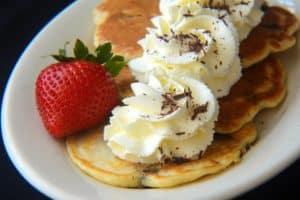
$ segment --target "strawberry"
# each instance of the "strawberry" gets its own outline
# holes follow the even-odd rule
[[[42,70],[37,79],[36,84],[36,100],[39,113],[46,128],[53,137],[61,138],[95,126],[103,122],[110,113],[113,108],[119,103],[119,97],[117,87],[112,77],[116,76],[125,64],[124,57],[111,54],[111,45],[107,43],[96,48],[96,55],[90,54],[87,47],[78,39],[75,44],[74,53],[75,57],[66,57],[66,49],[60,49],[58,55],[53,55],[53,57],[60,62],[51,65]]]

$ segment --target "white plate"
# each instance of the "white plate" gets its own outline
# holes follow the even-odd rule
[[[32,185],[45,194],[54,199],[133,199],[223,199],[230,198],[249,190],[267,180],[281,171],[298,158],[300,151],[300,84],[299,80],[300,72],[300,61],[299,57],[300,49],[299,43],[296,47],[284,54],[283,58],[288,70],[288,77],[289,91],[287,99],[278,109],[265,112],[258,117],[264,119],[265,123],[260,129],[260,138],[258,142],[245,157],[243,162],[216,176],[194,183],[172,189],[121,189],[99,183],[84,175],[72,165],[67,156],[64,144],[56,141],[49,136],[43,126],[37,112],[34,93],[35,79],[43,67],[52,62],[52,59],[42,57],[58,50],[66,41],[74,40],[78,37],[92,45],[93,22],[92,17],[92,11],[99,0],[79,0],[67,8],[53,20],[34,38],[17,63],[7,85],[2,107],[2,132],[5,145],[11,159],[18,170]],[[296,0],[278,0],[277,2],[286,4],[294,11],[300,12],[300,2]]]

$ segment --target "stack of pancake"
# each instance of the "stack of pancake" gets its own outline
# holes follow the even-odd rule
[[[239,162],[244,154],[256,140],[257,132],[253,121],[255,117],[262,109],[277,107],[286,95],[286,73],[283,65],[273,53],[285,51],[295,45],[296,39],[294,35],[299,27],[299,22],[293,14],[279,7],[264,7],[265,14],[261,22],[240,45],[240,54],[244,68],[242,77],[232,88],[228,96],[219,99],[220,112],[216,127],[217,132],[213,143],[198,160],[183,162],[168,163],[153,165],[146,165],[127,162],[114,156],[103,140],[101,133],[103,129],[92,130],[84,134],[68,137],[67,142],[68,152],[73,162],[87,174],[101,181],[112,185],[124,187],[171,187],[196,180],[203,176],[216,173],[227,168],[233,164]],[[158,0],[106,0],[96,8],[95,13],[96,30],[95,35],[95,45],[108,41],[112,43],[114,52],[124,56],[128,59],[141,56],[142,50],[136,42],[145,36],[147,27],[151,26],[150,18],[159,14],[158,7]],[[130,86],[134,79],[126,67],[117,78],[117,82],[122,97],[131,95]]]

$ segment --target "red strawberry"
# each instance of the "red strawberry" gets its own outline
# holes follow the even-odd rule
[[[39,112],[46,128],[54,137],[59,138],[93,127],[103,122],[113,109],[119,102],[118,90],[112,76],[116,75],[125,64],[124,59],[119,56],[112,56],[110,43],[103,45],[96,49],[97,56],[89,54],[87,49],[82,42],[78,40],[74,50],[75,58],[66,57],[65,50],[60,50],[60,55],[53,56],[61,62],[49,66],[41,72],[36,82],[36,99]]]

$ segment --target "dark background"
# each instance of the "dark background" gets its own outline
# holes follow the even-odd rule
[[[0,69],[0,101],[1,103],[4,90],[8,77],[14,66],[18,58],[31,40],[45,24],[59,12],[73,1],[71,0],[28,0],[6,0],[1,1],[0,14]],[[300,172],[300,160],[299,160],[282,173],[265,184],[238,198],[239,199],[288,199],[294,195],[300,194],[299,190]],[[1,136],[0,141],[0,199],[48,199],[30,186],[20,175],[16,170],[8,158],[3,146],[2,138]],[[259,168],[259,163],[257,163],[257,167]],[[269,147],[273,149],[277,147]]]

